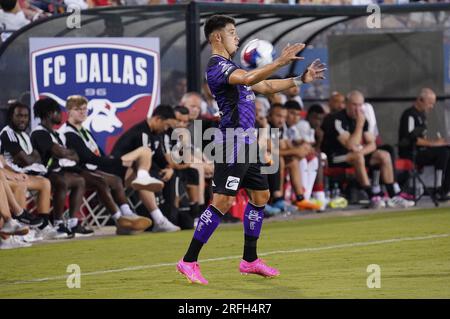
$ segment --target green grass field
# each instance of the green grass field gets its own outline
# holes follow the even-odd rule
[[[380,213],[348,217],[334,217],[268,222],[264,225],[259,244],[259,252],[267,262],[281,271],[281,276],[273,279],[267,279],[256,276],[241,276],[237,269],[243,246],[243,231],[241,224],[221,225],[200,254],[203,275],[211,282],[208,286],[191,285],[175,271],[175,263],[183,255],[192,235],[192,231],[156,234],[148,233],[135,236],[112,236],[91,240],[81,240],[38,245],[25,249],[0,251],[0,298],[346,298],[450,298],[450,208]],[[81,269],[81,289],[69,289],[66,285],[67,268],[68,264],[78,264]],[[378,264],[381,268],[381,289],[369,289],[365,283],[369,274],[366,270],[369,264]]]

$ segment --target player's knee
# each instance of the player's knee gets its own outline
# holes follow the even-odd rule
[[[212,205],[218,209],[220,211],[225,214],[232,206],[234,202],[235,198],[234,196],[218,195],[219,196],[214,196],[212,203]]]
[[[391,162],[391,158],[389,153],[388,152],[383,150],[379,150],[378,153],[379,151],[379,156],[382,163],[387,164],[385,163],[389,163]]]
[[[140,147],[140,148],[144,158],[146,159],[150,159],[152,156],[152,152],[150,148],[146,146],[144,146]]]
[[[51,182],[46,178],[42,178],[41,181],[41,189],[42,191],[50,193],[51,189]]]
[[[258,206],[260,206],[264,205],[268,202],[270,198],[270,193],[268,189],[267,191],[263,191],[253,192],[251,195],[251,197],[252,203]]]
[[[358,152],[359,153],[353,153],[352,156],[352,162],[356,165],[364,165],[365,161],[363,154]]]
[[[74,184],[75,186],[75,188],[84,188],[86,187],[86,183],[84,179],[85,178],[80,177],[77,177]]]

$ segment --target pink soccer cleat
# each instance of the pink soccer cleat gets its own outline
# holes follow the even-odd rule
[[[256,260],[252,262],[248,262],[244,260],[241,261],[239,266],[239,270],[241,274],[245,275],[250,274],[257,274],[266,277],[274,277],[279,276],[280,272],[277,269],[267,266],[262,259],[256,259]]]
[[[189,282],[191,283],[195,283],[205,285],[209,284],[208,283],[208,282],[202,275],[200,271],[200,267],[198,263],[196,262],[184,262],[182,258],[178,263],[177,266],[177,271],[186,277]]]

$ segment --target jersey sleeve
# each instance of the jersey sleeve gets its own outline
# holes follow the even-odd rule
[[[169,135],[168,134],[164,134],[163,153],[164,152],[165,154],[169,154],[171,150],[171,140]]]
[[[22,147],[21,147],[17,136],[13,133],[9,131],[5,131],[1,134],[0,138],[1,144],[1,152],[4,153],[6,152],[11,154],[11,156],[15,156],[17,154],[21,151],[22,151]]]
[[[333,126],[331,128],[333,132],[336,136],[339,136],[346,133],[350,134],[350,129],[349,124],[347,121],[343,121],[340,117],[335,117],[333,122]]]
[[[208,67],[208,70],[206,75],[209,86],[222,86],[228,84],[229,80],[229,76],[236,70],[239,68],[234,64],[229,61],[221,60],[223,61],[218,61],[212,58]]]
[[[67,147],[74,150],[78,155],[80,159],[80,162],[89,164],[93,164],[99,166],[108,166],[112,164],[113,159],[101,156],[97,156],[86,146],[81,137],[76,134],[77,133],[68,132],[65,134],[66,138]]]

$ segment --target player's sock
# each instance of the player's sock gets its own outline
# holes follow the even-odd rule
[[[362,187],[363,189],[366,193],[368,195],[369,199],[373,197],[374,195],[370,186],[364,186]]]
[[[49,226],[49,214],[38,214],[39,217],[42,218],[43,222],[41,226],[40,226],[37,228],[41,230],[44,229],[48,224]]]
[[[257,254],[256,250],[257,246],[257,241],[259,237],[261,230],[263,222],[264,214],[264,206],[256,206],[249,201],[244,212],[244,232],[245,238],[243,258],[246,262],[251,262],[257,259]]]
[[[372,186],[372,193],[375,194],[381,194],[382,192],[381,186],[379,185],[376,185]]]
[[[183,259],[186,262],[190,262],[197,261],[200,251],[203,245],[207,243],[208,240],[217,227],[220,223],[223,215],[218,209],[211,205],[201,214],[198,222],[193,238],[186,254]]]
[[[149,213],[151,214],[150,215],[155,224],[159,224],[165,220],[165,218],[160,209],[158,208]]]
[[[25,211],[26,210],[22,209],[21,212],[20,212],[14,215],[17,217],[21,216]]]
[[[244,246],[243,259],[248,262],[252,262],[257,259],[257,240],[259,239],[251,236],[245,235],[245,241]]]
[[[190,245],[187,251],[185,256],[183,257],[183,261],[186,262],[194,262],[198,260],[198,256],[202,247],[203,247],[204,243],[194,238],[192,238]]]
[[[301,193],[300,195],[296,195],[296,201],[298,202],[304,200],[305,198]]]
[[[399,194],[401,192],[396,192],[394,186],[394,184],[385,184],[387,192],[388,192],[389,197],[391,197],[391,198]]]
[[[436,187],[439,188],[442,186],[442,182],[443,170],[441,169],[436,169]]]
[[[306,197],[306,190],[309,184],[309,183],[308,162],[306,158],[304,158],[299,161],[299,167],[301,178],[301,182],[302,186],[305,191],[305,192],[303,195],[307,200],[308,198]]]
[[[396,194],[397,194],[401,193],[401,189],[398,183],[396,181],[393,185],[395,193]]]
[[[313,193],[314,197],[315,198],[321,202],[322,203],[326,203],[327,201],[327,199],[324,191],[318,191]]]
[[[120,210],[123,216],[127,216],[134,215],[133,211],[132,211],[130,206],[127,204],[123,204],[120,206]]]
[[[116,221],[122,216],[121,212],[119,211],[121,210],[118,211],[112,215],[113,220]]]
[[[319,162],[317,157],[313,158],[307,162],[307,172],[308,176],[306,185],[304,182],[305,194],[305,198],[309,200],[311,196],[314,186],[317,175],[318,168]]]
[[[137,173],[137,178],[145,178],[150,177],[150,175],[148,171],[143,169],[139,169]]]
[[[381,189],[380,182],[381,171],[378,169],[374,169],[372,173],[372,189],[374,193],[376,193],[380,192]]]

